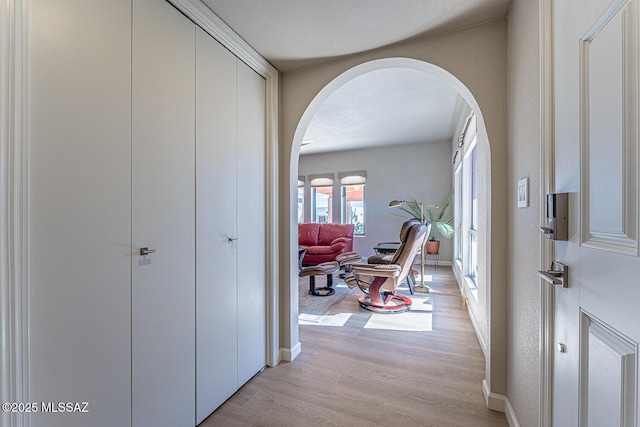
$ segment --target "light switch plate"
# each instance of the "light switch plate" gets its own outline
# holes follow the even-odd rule
[[[528,186],[528,177],[519,180],[517,187],[517,208],[524,208],[528,207],[529,203]]]

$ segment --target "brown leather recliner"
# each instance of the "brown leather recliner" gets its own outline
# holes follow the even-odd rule
[[[299,247],[307,250],[302,260],[302,266],[316,265],[324,262],[335,261],[337,255],[353,251],[353,240],[354,224],[310,223],[298,224],[299,242]]]
[[[387,253],[379,253],[370,256],[366,259],[368,264],[387,264],[394,263],[396,258],[396,253],[389,254]],[[401,227],[399,240],[403,241],[403,235],[408,232],[409,227],[416,224],[420,224],[420,219],[414,218],[406,221]],[[407,282],[409,290],[412,295],[414,294],[414,288],[416,285],[415,278],[412,271],[411,273],[407,275]],[[393,245],[397,244],[399,249],[401,244],[400,242],[385,242],[377,244],[380,245],[384,243]],[[427,233],[429,233],[431,226],[428,222],[424,225],[428,226]],[[423,255],[419,252],[421,256]]]
[[[353,275],[345,280],[350,287],[358,286],[365,293],[359,297],[359,303],[361,307],[371,311],[382,312],[400,312],[411,309],[412,302],[410,298],[397,293],[398,286],[411,274],[413,262],[415,257],[427,238],[431,224],[422,225],[419,221],[409,220],[402,225],[400,236],[400,246],[388,264],[355,264],[351,266]]]

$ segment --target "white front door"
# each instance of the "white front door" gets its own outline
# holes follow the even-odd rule
[[[638,344],[640,340],[640,260],[638,250],[638,141],[639,109],[638,0],[565,0],[554,2],[555,168],[556,192],[569,194],[569,240],[555,242],[555,259],[569,266],[568,288],[555,287],[554,395],[553,420],[555,426],[638,426]]]

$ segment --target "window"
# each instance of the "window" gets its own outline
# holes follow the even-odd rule
[[[310,181],[312,192],[311,196],[312,208],[312,222],[323,223],[332,223],[333,197],[333,175],[327,175],[310,177]]]
[[[298,192],[297,199],[298,215],[297,213],[298,219],[298,223],[304,223],[304,195],[305,189],[304,187],[305,181],[304,177],[298,177]]]
[[[319,223],[332,223],[332,196],[333,186],[327,186],[325,187],[313,187],[312,193],[313,201],[313,216],[312,221]]]
[[[340,173],[341,189],[341,224],[354,224],[354,235],[359,235],[363,236],[365,232],[365,190],[366,172],[362,172]]]
[[[470,163],[470,198],[469,202],[470,214],[469,241],[470,239],[469,250],[469,254],[468,275],[474,283],[477,283],[478,257],[478,246],[477,242],[478,224],[478,209],[477,204],[478,200],[477,169],[477,152],[475,144],[471,150],[469,165]]]
[[[455,260],[461,264],[463,256],[462,255],[462,217],[462,174],[461,167],[458,167],[455,173],[454,189],[455,197],[455,203],[454,226],[456,230],[455,235]]]
[[[480,231],[478,212],[478,197],[479,191],[477,159],[478,155],[476,121],[475,116],[471,115],[465,124],[464,129],[459,139],[458,148],[454,160],[456,165],[455,180],[456,207],[455,216],[456,237],[455,244],[455,250],[456,264],[466,279],[466,284],[473,295],[477,298],[478,282],[479,245],[478,237]],[[456,163],[457,155],[462,154]]]

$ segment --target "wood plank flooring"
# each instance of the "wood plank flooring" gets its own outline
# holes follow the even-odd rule
[[[258,374],[200,425],[204,427],[221,426],[300,427],[349,426],[508,426],[504,414],[487,410],[484,402],[481,383],[484,376],[484,358],[461,300],[450,266],[436,269],[430,268],[424,272],[432,292],[415,294],[413,311],[405,314],[374,314],[358,307],[357,296],[361,293],[357,289],[331,311],[320,324],[300,326],[301,355],[291,363],[282,363]]]

